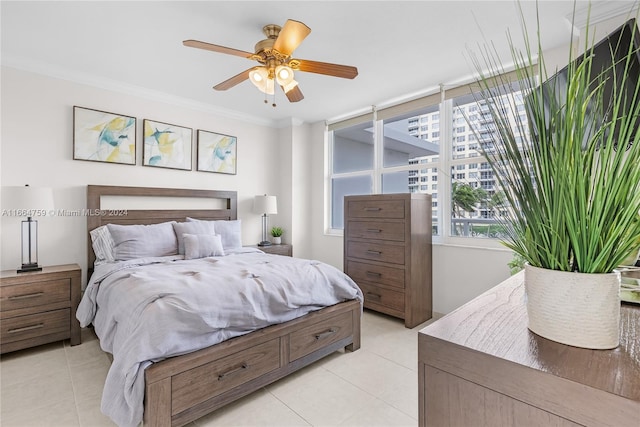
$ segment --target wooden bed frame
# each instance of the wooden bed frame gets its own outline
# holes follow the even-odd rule
[[[361,306],[359,301],[353,300],[330,306],[285,323],[270,326],[189,354],[171,358],[153,364],[145,370],[145,381],[144,426],[182,426],[318,360],[342,348],[352,351],[360,349],[360,328]],[[89,185],[87,189],[87,206],[91,214],[87,218],[88,231],[105,224],[150,224],[173,220],[184,221],[186,217],[215,220],[232,220],[237,218],[237,193],[232,191],[106,186]],[[137,210],[117,211],[101,210],[101,196],[156,197],[183,197],[224,199],[226,207],[221,209]],[[91,274],[95,259],[89,235],[88,238],[88,267]]]

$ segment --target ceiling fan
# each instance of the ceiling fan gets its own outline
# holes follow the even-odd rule
[[[255,46],[255,53],[240,50],[195,40],[186,40],[182,42],[185,46],[238,56],[257,61],[262,65],[252,67],[214,86],[215,90],[221,91],[229,89],[248,79],[260,90],[266,94],[273,95],[276,82],[281,87],[290,102],[297,102],[303,99],[304,97],[294,78],[294,71],[308,72],[351,79],[355,78],[358,74],[357,67],[299,59],[291,58],[293,52],[310,33],[311,29],[302,22],[288,19],[283,27],[274,24],[270,24],[263,27],[263,31],[267,38],[258,42]]]

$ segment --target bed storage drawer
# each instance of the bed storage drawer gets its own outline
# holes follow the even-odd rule
[[[55,341],[69,336],[70,326],[70,309],[60,309],[60,310],[15,317],[2,320],[0,341],[4,344],[24,340],[51,335],[52,337],[51,341]],[[63,338],[57,337],[59,334]]]
[[[351,313],[343,313],[313,325],[294,332],[290,334],[290,349],[289,353],[291,361],[301,358],[321,348],[350,336],[353,334],[353,322]]]
[[[195,404],[219,395],[260,376],[280,367],[280,338],[268,341],[195,368],[191,369],[172,378],[172,414],[176,414],[189,408]]]

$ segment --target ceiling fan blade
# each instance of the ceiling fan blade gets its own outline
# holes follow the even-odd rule
[[[229,89],[242,82],[249,79],[249,73],[256,67],[252,67],[224,81],[212,88],[218,91],[223,91]]]
[[[182,42],[184,46],[196,48],[227,54],[238,56],[246,58],[250,58],[253,54],[253,53],[213,44],[195,40],[186,40]]]
[[[297,59],[295,60],[291,60],[289,65],[295,70],[320,74],[344,78],[353,79],[358,75],[358,71],[356,67],[308,60]]]
[[[286,22],[282,28],[272,48],[289,57],[292,53],[309,34],[311,29],[301,22],[289,19]]]
[[[290,102],[298,102],[304,99],[304,96],[298,86],[297,84],[296,86],[289,90],[289,92],[285,92],[285,94]]]

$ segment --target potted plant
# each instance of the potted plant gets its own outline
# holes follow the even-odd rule
[[[568,65],[561,73],[547,73],[540,42],[530,43],[524,27],[525,52],[518,51],[509,37],[515,72],[527,114],[526,118],[513,112],[518,90],[506,79],[501,59],[488,48],[475,62],[481,94],[477,102],[487,109],[493,123],[490,143],[482,145],[484,154],[505,197],[505,214],[497,219],[504,227],[503,243],[526,261],[524,277],[530,330],[546,338],[573,346],[597,349],[615,348],[619,343],[620,275],[616,269],[630,253],[636,252],[640,231],[640,129],[636,121],[640,113],[640,80],[632,67],[637,66],[637,46],[625,46],[622,39],[609,50],[613,66],[601,68],[595,62],[594,48],[599,45],[587,42],[585,52],[575,57],[569,48]]]
[[[275,244],[281,244],[281,237],[283,233],[283,229],[280,227],[272,227],[270,234],[271,234],[272,238],[272,243]]]

